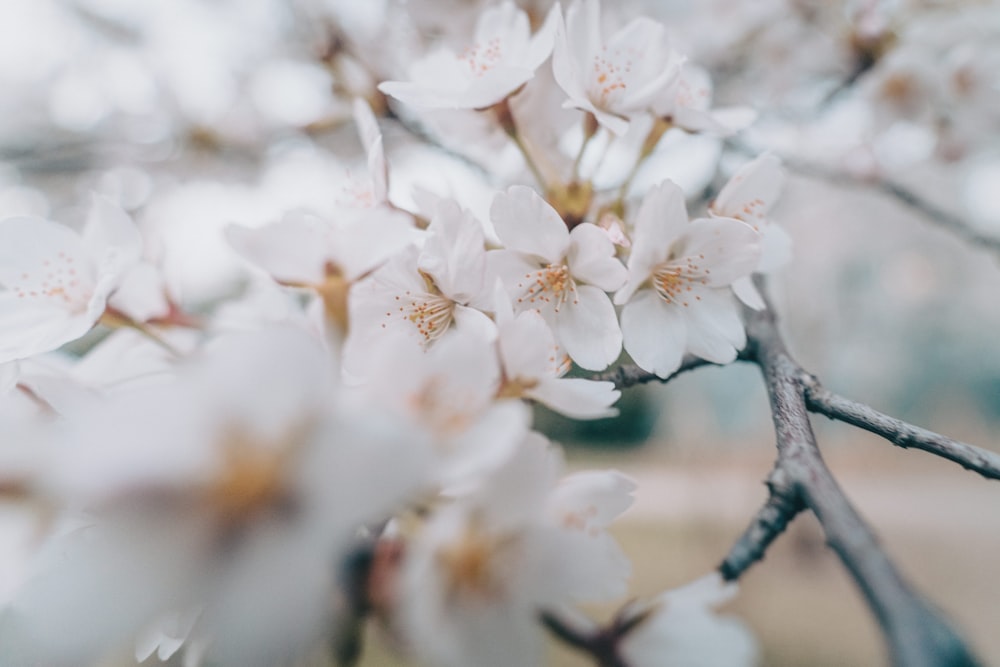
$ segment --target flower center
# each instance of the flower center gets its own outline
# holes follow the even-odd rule
[[[43,260],[35,272],[25,272],[20,275],[21,282],[8,285],[9,290],[22,299],[43,300],[68,310],[74,314],[86,312],[93,290],[89,280],[82,279],[73,257],[61,251],[51,258]]]
[[[466,527],[460,538],[442,547],[437,553],[438,562],[442,568],[449,597],[468,595],[486,599],[495,598],[503,593],[503,579],[496,577],[494,563],[512,548],[516,548],[518,537],[514,535],[491,535],[483,531],[474,518]]]
[[[424,343],[428,344],[438,339],[448,328],[453,320],[455,303],[442,295],[429,293],[413,295],[409,290],[403,294],[395,297],[396,301],[403,305],[398,305],[398,315],[413,324]],[[391,311],[387,311],[386,316],[391,317],[395,314]],[[384,322],[381,328],[387,328]]]
[[[481,77],[500,63],[502,59],[502,46],[499,38],[494,37],[484,44],[478,43],[468,47],[458,56],[460,61],[464,62],[469,66],[471,74],[476,77]]]
[[[550,264],[545,267],[532,273],[525,274],[523,281],[518,283],[518,288],[525,290],[525,294],[517,299],[518,304],[540,307],[548,305],[553,305],[556,312],[572,296],[573,302],[578,303],[575,296],[576,290],[575,283],[570,274],[568,266],[561,264]]]
[[[466,397],[458,394],[441,376],[432,376],[423,383],[418,390],[409,395],[408,406],[412,413],[428,428],[443,439],[462,432],[470,426],[473,420],[473,411]]]
[[[591,88],[592,98],[596,101],[598,106],[607,107],[612,97],[627,89],[624,76],[630,73],[632,68],[631,54],[627,54],[618,49],[610,53],[605,45],[600,54],[595,55],[593,63],[593,75]]]
[[[691,294],[694,284],[704,285],[708,283],[708,278],[701,275],[710,273],[708,269],[702,270],[693,257],[686,257],[660,265],[653,273],[652,278],[653,286],[657,293],[668,303],[678,303],[686,308],[692,296],[695,300],[700,301],[701,296]]]
[[[280,436],[280,441],[272,443],[261,442],[257,436],[236,428],[226,432],[221,442],[222,466],[215,478],[205,490],[207,505],[215,511],[227,539],[235,538],[251,520],[270,511],[285,516],[294,510],[294,500],[288,478],[289,467],[311,428],[307,425],[295,425]]]

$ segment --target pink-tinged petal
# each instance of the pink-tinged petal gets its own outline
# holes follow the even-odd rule
[[[755,310],[763,310],[767,306],[762,296],[756,288],[750,276],[737,279],[733,282],[731,286],[734,293],[745,305]]]
[[[728,290],[698,289],[699,299],[681,311],[687,322],[688,332],[686,350],[692,354],[715,363],[728,363],[734,360],[738,349],[742,349],[746,343],[745,328],[739,316],[737,305]]]
[[[559,262],[565,257],[569,244],[569,232],[565,223],[556,211],[532,188],[521,185],[515,185],[496,195],[490,209],[490,216],[498,236],[508,250],[512,250],[535,256],[548,263]]]
[[[486,276],[486,261],[485,240],[481,225],[466,211],[453,201],[445,199],[438,204],[428,229],[429,234],[420,254],[417,267],[432,277],[436,285],[444,295],[457,302],[466,304],[480,296],[484,288]]]
[[[677,253],[682,259],[678,263],[687,264],[686,275],[703,279],[706,286],[713,287],[727,286],[737,279],[749,275],[755,270],[760,258],[760,235],[747,224],[737,220],[726,218],[704,218],[692,221]]]
[[[636,219],[631,252],[628,262],[628,283],[615,295],[615,303],[620,305],[626,303],[631,297],[651,275],[657,266],[666,261],[671,256],[671,248],[688,228],[688,220],[683,190],[672,181],[666,180],[649,191],[644,198]]]
[[[769,224],[763,228],[761,243],[761,255],[756,271],[762,273],[770,273],[784,266],[790,261],[792,256],[793,242],[792,238],[784,228],[776,224]]]
[[[666,303],[652,290],[641,290],[624,308],[621,315],[621,323],[625,350],[640,367],[664,379],[680,367],[687,341],[687,326],[685,318],[679,313],[679,309]]]
[[[614,291],[623,285],[627,277],[627,270],[615,254],[614,244],[604,230],[590,223],[583,223],[576,226],[570,234],[570,245],[567,259],[572,275],[580,281],[591,284],[607,292]]]
[[[574,419],[597,419],[617,416],[618,409],[611,407],[620,397],[620,391],[616,390],[612,382],[597,382],[581,378],[548,378],[539,382],[536,386],[525,392],[525,396],[541,403],[554,411]]]
[[[68,227],[41,218],[15,217],[0,221],[0,284],[14,292],[39,293],[46,291],[58,283],[68,292],[90,292],[96,279],[96,268],[79,235]]]
[[[84,247],[97,264],[99,271],[116,274],[138,261],[142,253],[142,240],[137,228],[126,212],[105,196],[95,194],[82,235]]]
[[[559,342],[577,365],[589,370],[602,370],[614,361],[621,352],[622,337],[614,307],[606,294],[599,288],[587,285],[578,285],[574,296],[562,306],[556,314],[554,327]]]
[[[784,185],[785,175],[780,159],[768,152],[744,165],[736,172],[719,193],[711,207],[711,212],[716,215],[738,219],[753,225],[759,225],[763,223],[770,209],[777,200]]]
[[[233,224],[226,227],[224,233],[229,243],[239,255],[267,273],[278,282],[289,284],[321,284],[325,278],[325,265],[327,260],[326,243],[322,233],[313,221],[297,217],[290,218],[258,228],[250,228]]]
[[[499,324],[499,350],[505,376],[512,380],[534,380],[549,375],[554,375],[559,361],[556,354],[560,354],[553,332],[543,317],[535,310],[528,310],[520,313],[514,318]]]

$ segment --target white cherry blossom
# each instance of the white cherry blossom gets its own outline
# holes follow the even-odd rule
[[[414,447],[429,448],[433,453],[439,483],[446,488],[462,488],[501,465],[507,460],[529,428],[531,410],[520,400],[495,400],[501,384],[501,372],[493,342],[474,329],[457,329],[442,337],[438,343],[424,352],[410,349],[399,341],[376,350],[365,385],[359,390],[367,400],[403,420],[409,427]]]
[[[621,395],[612,382],[598,382],[582,378],[562,378],[571,366],[570,360],[556,343],[554,335],[542,316],[534,310],[523,311],[515,316],[505,295],[497,307],[498,345],[503,373],[503,383],[499,391],[502,396],[521,397],[534,400],[561,414],[578,419],[591,419],[615,416],[618,411],[611,407]]]
[[[712,108],[712,83],[708,73],[702,68],[685,63],[673,85],[664,92],[652,106],[654,114],[669,121],[671,125],[692,132],[705,132],[719,136],[729,136],[751,125],[757,118],[756,112],[748,107],[734,107]]]
[[[648,114],[656,101],[671,89],[680,73],[682,58],[671,49],[664,25],[648,18],[636,18],[609,38],[605,39],[599,0],[577,0],[567,9],[564,27],[557,35],[553,58],[553,69],[556,80],[569,97],[564,106],[577,108],[594,114],[600,124],[618,136],[625,133],[633,116]]]
[[[558,342],[579,366],[594,370],[603,369],[616,359],[621,349],[621,333],[613,306],[606,293],[621,287],[627,272],[615,255],[615,247],[605,230],[590,223],[577,224],[570,232],[558,213],[534,190],[525,186],[516,185],[496,195],[491,210],[491,218],[505,249],[489,252],[492,272],[501,279],[512,299],[516,311],[537,310],[553,328]]]
[[[533,77],[536,69],[549,57],[560,16],[558,5],[553,7],[540,30],[532,36],[527,14],[509,0],[484,10],[477,21],[473,43],[458,53],[444,46],[412,64],[409,73],[410,81],[391,81],[380,84],[379,90],[412,106],[428,109],[483,109],[502,101]]]
[[[623,593],[630,564],[605,528],[631,503],[632,481],[616,472],[595,472],[557,482],[563,464],[554,450],[547,448],[543,437],[533,433],[519,448],[514,457],[471,494],[441,509],[429,520],[407,554],[399,596],[404,633],[422,658],[441,667],[477,666],[492,667],[539,664],[541,647],[540,611],[568,604],[609,600]]]
[[[344,362],[353,371],[372,353],[372,346],[399,335],[413,340],[427,348],[453,327],[474,329],[491,338],[495,336],[495,325],[478,307],[485,305],[486,256],[485,241],[481,225],[466,211],[450,200],[441,200],[437,205],[422,248],[411,245],[396,255],[368,278],[354,286],[350,295],[350,335],[345,354],[352,357]]]
[[[767,274],[775,271],[791,261],[792,239],[781,226],[771,223],[768,214],[780,195],[785,178],[780,159],[772,154],[766,153],[742,166],[728,181],[709,208],[709,214],[713,217],[733,218],[744,221],[760,233],[761,255],[755,272]],[[763,308],[765,303],[748,276],[734,281],[733,290],[743,302],[754,308]]]
[[[658,667],[662,665],[682,665],[686,667],[749,667],[755,664],[758,651],[753,637],[744,625],[734,618],[714,614],[712,608],[726,602],[736,595],[737,585],[724,582],[716,572],[684,586],[664,593],[648,606],[634,607],[632,615],[648,615],[637,627],[627,634],[618,648],[621,656],[630,667]]]
[[[141,251],[141,240],[135,227],[127,215],[107,198],[95,196],[86,224],[81,234],[66,226],[42,218],[20,217],[0,221],[0,297],[0,362],[21,359],[52,350],[80,337],[92,328],[104,313],[108,299],[120,283],[124,272],[138,261]]]
[[[13,603],[20,614],[16,623],[0,626],[0,643],[23,647],[25,654],[44,664],[94,664],[93,659],[142,636],[172,611],[200,609],[193,634],[210,638],[207,662],[265,667],[299,656],[325,637],[336,613],[332,597],[336,568],[362,523],[383,521],[428,482],[427,458],[386,415],[341,405],[334,390],[335,373],[320,340],[295,328],[276,327],[218,338],[174,380],[118,395],[58,427],[54,455],[40,482],[48,496],[89,511],[93,525],[59,543],[38,574],[22,587]],[[179,641],[185,627],[166,633]]]
[[[664,378],[678,368],[685,351],[720,364],[730,362],[745,343],[745,331],[729,286],[736,280],[751,274],[760,259],[759,236],[747,223],[727,218],[688,220],[683,191],[671,181],[665,181],[646,195],[637,216],[631,254],[628,263],[628,282],[615,296],[615,303],[625,306],[620,316],[625,348],[639,366]]]

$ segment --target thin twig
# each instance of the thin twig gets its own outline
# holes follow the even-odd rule
[[[879,412],[867,405],[843,397],[827,390],[813,377],[804,378],[806,403],[809,410],[852,425],[880,436],[897,446],[922,450],[957,463],[968,470],[976,472],[988,479],[1000,480],[1000,454],[952,439]]]
[[[775,322],[773,310],[747,311],[748,345],[762,371],[770,400],[779,457],[769,479],[773,489],[789,489],[778,496],[797,497],[819,520],[831,548],[837,553],[872,609],[885,635],[893,664],[902,667],[923,667],[979,664],[958,635],[936,609],[911,587],[892,563],[871,530],[846,498],[822,458],[810,424],[805,395],[804,373],[787,352]],[[773,539],[768,530],[758,531],[763,539]],[[742,537],[736,547],[744,547]]]
[[[733,581],[739,578],[750,566],[763,559],[768,546],[782,533],[791,521],[804,507],[801,497],[794,486],[787,487],[769,482],[770,494],[766,502],[754,516],[749,526],[733,546],[718,569],[725,580]]]

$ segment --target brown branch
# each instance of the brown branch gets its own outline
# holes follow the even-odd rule
[[[843,397],[827,390],[814,377],[804,378],[806,404],[809,410],[852,425],[880,436],[897,446],[922,450],[957,463],[968,470],[976,472],[988,479],[1000,480],[1000,454],[952,439],[879,412],[869,406]]]
[[[770,478],[771,498],[722,564],[729,578],[761,557],[770,541],[780,533],[800,503],[814,513],[824,530],[828,544],[838,555],[867,601],[884,632],[893,665],[912,667],[979,664],[959,636],[935,608],[913,589],[894,566],[870,529],[844,495],[822,458],[810,423],[806,401],[805,373],[787,353],[771,308],[759,312],[747,311],[748,351],[760,366],[768,392],[776,434],[778,458]]]

